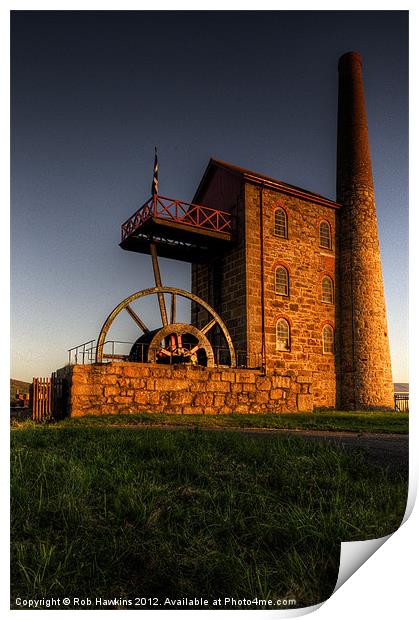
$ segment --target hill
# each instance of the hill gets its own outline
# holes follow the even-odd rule
[[[18,404],[17,394],[28,394],[30,387],[30,383],[14,379],[10,379],[10,402],[12,406]]]

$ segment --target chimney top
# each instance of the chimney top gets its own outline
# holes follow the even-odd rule
[[[345,67],[352,65],[355,61],[359,62],[362,67],[362,58],[360,53],[355,51],[351,51],[342,55],[339,60],[339,70],[340,70],[344,67]]]

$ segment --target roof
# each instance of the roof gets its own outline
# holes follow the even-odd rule
[[[221,168],[232,174],[240,176],[245,180],[267,188],[277,189],[287,194],[293,195],[302,199],[317,203],[334,208],[341,208],[340,204],[321,195],[278,180],[263,174],[255,172],[249,170],[217,159],[211,158],[209,162],[192,201],[195,204],[199,203],[199,197],[211,181],[213,174],[217,168]]]

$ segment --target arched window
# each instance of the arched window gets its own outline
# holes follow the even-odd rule
[[[332,327],[330,325],[326,324],[323,328],[323,353],[334,353],[334,331]]]
[[[322,281],[322,301],[326,303],[330,303],[333,304],[334,300],[334,296],[333,283],[332,279],[328,276],[325,276]]]
[[[280,295],[284,296],[288,296],[289,292],[289,275],[287,269],[282,266],[278,266],[275,271],[275,292]]]
[[[287,320],[281,318],[277,321],[276,326],[276,351],[290,351],[290,329],[289,324]]]
[[[283,238],[287,238],[288,236],[287,215],[284,209],[280,208],[275,210],[275,217],[274,232],[275,236],[278,236]]]
[[[320,230],[319,241],[320,247],[328,249],[332,249],[331,236],[331,231],[329,223],[326,221],[322,221],[320,224]]]

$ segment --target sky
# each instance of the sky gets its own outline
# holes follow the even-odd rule
[[[133,292],[154,285],[150,257],[119,249],[120,225],[149,198],[155,145],[159,154],[159,191],[162,195],[190,201],[211,156],[215,157],[335,199],[337,86],[339,56],[350,50],[360,51],[364,62],[363,70],[394,381],[408,381],[408,13],[404,11],[218,11],[210,12],[158,11],[12,11],[11,50],[11,377],[29,381],[35,376],[46,376],[67,362],[69,348],[97,337],[103,322],[116,305]],[[160,259],[163,284],[191,290],[189,263]],[[135,339],[133,324],[120,322],[118,338]],[[145,316],[154,312],[145,306]]]

